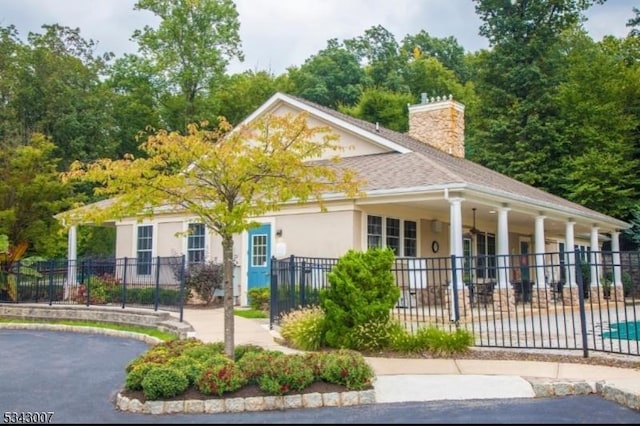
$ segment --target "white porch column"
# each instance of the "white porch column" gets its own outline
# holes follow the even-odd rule
[[[77,273],[77,226],[74,225],[69,228],[68,233],[68,243],[67,266],[67,277],[66,284],[64,287],[64,299],[67,299],[69,296],[69,288],[76,285]]]
[[[591,285],[599,284],[600,280],[601,266],[599,259],[600,258],[599,237],[598,232],[599,228],[595,225],[591,227],[590,240],[590,244],[591,248],[590,255],[590,265]]]
[[[461,260],[463,255],[462,234],[462,219],[461,206],[462,198],[449,198],[450,206],[450,254],[456,256],[456,265],[452,265],[457,269],[457,284],[458,288],[462,288],[463,283],[462,276],[462,267]]]
[[[449,285],[449,293],[450,305],[449,309],[450,315],[450,319],[453,321],[457,320],[456,313],[456,306],[454,296],[454,289],[457,288],[459,290],[463,289],[463,279],[462,262],[463,252],[462,229],[462,219],[461,206],[462,198],[450,198],[450,254],[455,256],[455,264],[451,266],[456,269],[456,282]]]
[[[621,266],[620,251],[619,240],[620,232],[616,231],[610,232],[611,240],[611,246],[613,265],[614,286],[622,286],[621,273]]]
[[[575,270],[576,263],[575,252],[575,247],[574,230],[575,222],[571,221],[567,222],[565,230],[566,247],[565,248],[567,256],[567,267],[566,280],[568,285],[576,285]]]
[[[506,288],[509,283],[509,255],[508,232],[508,213],[511,208],[503,207],[498,209],[497,247],[498,263],[498,288]]]
[[[535,217],[535,242],[536,264],[536,283],[539,288],[544,286],[546,281],[545,278],[545,271],[544,258],[546,249],[545,245],[544,222],[545,216],[541,215]]]

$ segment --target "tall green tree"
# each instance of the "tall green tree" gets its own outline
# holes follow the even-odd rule
[[[44,33],[29,33],[28,45],[16,54],[15,84],[11,99],[6,107],[14,110],[18,121],[15,126],[20,129],[20,143],[24,145],[29,143],[32,133],[41,133],[52,139],[56,146],[56,154],[61,160],[62,169],[73,160],[90,160],[115,154],[115,144],[111,135],[114,128],[111,116],[109,92],[102,83],[107,62],[112,58],[112,54],[94,55],[95,42],[81,38],[80,30],[56,25],[43,25]]]
[[[24,45],[18,37],[18,33],[15,27],[11,25],[7,27],[0,27],[0,147],[7,147],[29,139],[24,136],[24,130],[19,117],[19,112],[15,105],[16,93],[19,87],[19,81],[17,77],[22,64],[21,59],[23,56]]]
[[[635,16],[629,19],[627,23],[626,24],[627,27],[631,28],[629,34],[630,37],[640,37],[640,8],[636,7],[633,7],[632,10],[634,12]]]
[[[298,68],[292,67],[288,69],[289,78],[293,86],[292,93],[301,97],[336,110],[339,105],[353,106],[358,100],[364,88],[367,84],[364,70],[360,65],[358,59],[353,53],[347,51],[336,39],[332,39],[327,42],[327,47],[305,61],[303,65]]]
[[[407,105],[417,103],[416,97],[410,94],[393,92],[381,89],[370,88],[364,91],[358,103],[351,108],[341,107],[340,111],[344,113],[364,120],[373,123],[377,123],[381,126],[400,132],[406,132],[408,129],[408,112]]]
[[[578,27],[583,19],[583,12],[593,4],[604,0],[561,0],[550,2],[546,0],[475,0],[476,11],[482,22],[479,33],[488,39],[491,49],[478,58],[476,64],[480,65],[476,87],[480,98],[477,116],[472,117],[475,124],[468,134],[474,147],[472,159],[521,181],[560,194],[563,180],[563,159],[573,152],[563,132],[565,124],[554,101],[558,87],[564,80],[564,54],[559,47],[559,41],[563,32]]]
[[[560,114],[564,122],[563,136],[572,148],[572,153],[564,159],[563,165],[566,181],[563,186],[566,198],[599,211],[621,218],[629,217],[634,205],[640,197],[640,185],[636,180],[627,178],[640,172],[640,164],[635,155],[633,133],[640,123],[639,117],[627,108],[633,96],[638,96],[640,76],[637,66],[628,66],[623,53],[624,41],[609,37],[596,44],[584,31],[567,32],[563,38],[567,62],[564,74],[565,80],[558,88],[554,103],[559,106]]]
[[[344,44],[347,50],[356,56],[361,64],[363,65],[371,86],[397,92],[406,92],[407,88],[402,77],[403,69],[407,62],[407,57],[411,52],[402,52],[399,44],[392,33],[382,26],[378,25],[365,30],[364,35],[350,39],[344,40]]]
[[[113,197],[113,202],[103,209],[93,208],[76,209],[63,215],[66,224],[84,222],[101,223],[108,219],[136,216],[153,216],[156,206],[168,206],[183,209],[197,218],[222,238],[224,278],[224,321],[225,351],[232,359],[234,354],[233,249],[233,236],[255,226],[254,218],[279,209],[283,202],[317,200],[322,207],[322,196],[328,192],[344,193],[348,196],[357,196],[359,182],[351,171],[337,167],[334,162],[323,163],[313,162],[323,154],[336,154],[334,161],[338,161],[337,153],[340,149],[336,136],[328,127],[311,127],[307,122],[307,114],[267,115],[257,118],[252,123],[232,129],[224,119],[213,131],[192,124],[186,134],[162,130],[149,137],[143,146],[147,158],[126,158],[115,161],[104,159],[89,164],[75,163],[64,179],[98,182],[98,194]]]
[[[59,257],[65,254],[66,240],[60,236],[60,223],[53,217],[56,213],[71,206],[72,199],[71,188],[59,181],[58,160],[54,154],[56,146],[42,134],[33,134],[30,144],[17,146],[10,149],[0,150],[0,234],[7,235],[11,244],[27,242],[29,253],[49,257]]]
[[[157,75],[166,80],[168,90],[161,97],[164,103],[166,126],[176,130],[185,130],[188,123],[201,121],[213,116],[206,103],[206,91],[217,86],[213,83],[222,77],[230,60],[236,58],[243,60],[239,30],[240,24],[235,4],[232,0],[137,0],[134,10],[147,10],[161,19],[157,28],[147,26],[134,32],[133,38],[138,44],[141,55],[152,64]]]
[[[217,105],[217,116],[225,117],[228,121],[234,125],[238,124],[254,111],[276,92],[280,91],[287,92],[287,86],[288,84],[286,75],[276,77],[266,71],[245,71],[245,72],[224,77],[221,81],[220,87],[216,91],[211,91],[210,102],[213,105]]]
[[[426,93],[429,97],[444,96],[452,95],[454,99],[468,106],[472,105],[476,102],[476,98],[474,86],[471,82],[462,83],[453,71],[445,67],[437,58],[419,53],[408,63],[405,73],[405,79],[406,83],[414,97]]]
[[[142,141],[137,137],[150,126],[155,129],[163,126],[160,116],[158,95],[162,90],[161,83],[156,76],[152,66],[139,56],[127,54],[117,60],[109,69],[109,76],[104,85],[110,89],[112,98],[112,114],[115,125],[113,136],[117,141],[117,147],[114,158],[120,158],[127,153],[138,155],[143,153],[138,147]]]
[[[410,53],[412,57],[434,58],[438,60],[443,66],[454,72],[458,80],[462,83],[468,82],[470,76],[470,72],[468,68],[468,64],[465,58],[465,49],[458,43],[457,39],[451,36],[444,38],[439,38],[431,36],[428,32],[422,30],[416,34],[405,36],[401,43],[402,51]]]

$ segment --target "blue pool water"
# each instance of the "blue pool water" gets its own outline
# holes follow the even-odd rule
[[[634,322],[623,322],[610,324],[610,330],[602,333],[602,336],[606,338],[620,339],[633,340],[640,340],[640,321]]]

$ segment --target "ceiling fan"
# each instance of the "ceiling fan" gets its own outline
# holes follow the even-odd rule
[[[472,235],[475,235],[481,233],[481,231],[480,230],[476,228],[476,207],[472,208],[473,214],[473,226],[469,229],[468,233]]]

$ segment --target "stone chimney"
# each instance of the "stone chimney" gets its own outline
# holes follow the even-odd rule
[[[408,135],[422,142],[451,155],[461,158],[465,158],[464,135],[464,105],[453,100],[451,95],[447,97],[428,98],[426,92],[421,95],[421,103],[417,105],[409,105],[409,128]]]

